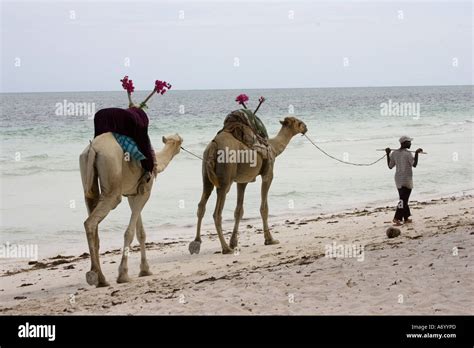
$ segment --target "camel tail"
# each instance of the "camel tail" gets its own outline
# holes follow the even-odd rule
[[[86,153],[85,151],[86,157],[85,161],[81,159],[81,164],[84,165],[85,163],[85,168],[81,168],[81,172],[83,176],[83,182],[84,194],[86,198],[94,198],[95,196],[93,189],[95,183],[94,180],[96,180],[95,173],[95,162],[97,153],[90,144]]]
[[[204,158],[205,162],[205,171],[207,174],[209,180],[216,188],[220,187],[218,178],[215,171],[217,156],[217,144],[214,140],[208,145],[210,146],[206,149]]]

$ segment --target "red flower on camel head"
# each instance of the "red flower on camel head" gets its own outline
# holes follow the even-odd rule
[[[237,96],[235,100],[238,104],[242,105],[246,110],[247,108],[248,107],[244,104],[249,100],[249,97],[245,94],[241,94]],[[255,115],[263,102],[265,102],[266,99],[262,96],[259,99],[259,103],[257,107],[254,112]]]
[[[142,109],[147,108],[146,102],[156,93],[163,95],[173,86],[165,81],[155,80],[155,87],[153,90],[142,103],[139,104],[138,108]],[[129,102],[129,107],[137,107],[132,101],[131,96],[135,89],[132,79],[131,81],[128,76],[123,76],[125,77],[121,80],[123,89],[127,91]]]
[[[170,84],[165,81],[156,80],[155,83],[155,91],[160,94],[162,95],[168,90],[172,88],[171,84]]]
[[[122,86],[127,92],[128,93],[130,94],[135,91],[134,90],[133,81],[131,80],[129,80],[128,76],[123,76],[125,77],[121,80],[120,81],[122,82]]]

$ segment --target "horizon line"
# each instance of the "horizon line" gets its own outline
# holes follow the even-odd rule
[[[405,87],[462,87],[469,86],[474,87],[474,84],[446,84],[444,85],[391,85],[369,86],[347,86],[305,87],[291,87],[287,88],[283,87],[269,88],[270,87],[252,88],[225,88],[183,89],[173,89],[169,91],[220,91],[243,90],[269,90],[292,89],[327,89],[360,88],[382,88]],[[19,94],[23,93],[27,94],[40,93],[80,93],[103,92],[120,92],[124,90],[119,89],[117,90],[74,90],[52,91],[24,91],[0,92],[0,94]],[[136,92],[150,92],[150,88],[145,90],[136,90]]]

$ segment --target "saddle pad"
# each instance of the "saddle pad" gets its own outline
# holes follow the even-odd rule
[[[131,157],[139,161],[146,159],[146,158],[140,150],[139,150],[137,145],[134,140],[130,137],[121,134],[115,133],[113,133],[114,136],[118,143],[121,147],[125,153],[130,153]]]
[[[222,130],[217,133],[224,131],[232,134],[234,138],[242,142],[248,147],[257,151],[261,155],[263,159],[269,159],[273,160],[274,157],[272,148],[268,145],[268,137],[267,132],[262,122],[249,110],[242,109],[240,110],[236,110],[227,115],[224,121],[224,126]]]

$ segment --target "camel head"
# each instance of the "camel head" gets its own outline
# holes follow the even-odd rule
[[[162,140],[165,145],[165,148],[169,148],[172,149],[173,155],[173,156],[179,153],[180,151],[181,145],[183,141],[183,138],[181,137],[176,133],[177,134],[164,136],[163,135]]]
[[[284,120],[279,122],[283,125],[282,126],[287,128],[291,131],[292,135],[295,135],[300,133],[304,135],[307,131],[307,127],[305,123],[298,119],[294,117],[290,116],[284,118]]]
[[[181,145],[184,140],[177,134],[172,135],[164,136],[162,138],[163,143],[165,144],[163,149],[156,153],[155,152],[156,160],[154,171],[155,177],[159,173],[163,172],[170,162],[174,157],[176,155],[180,152]]]

